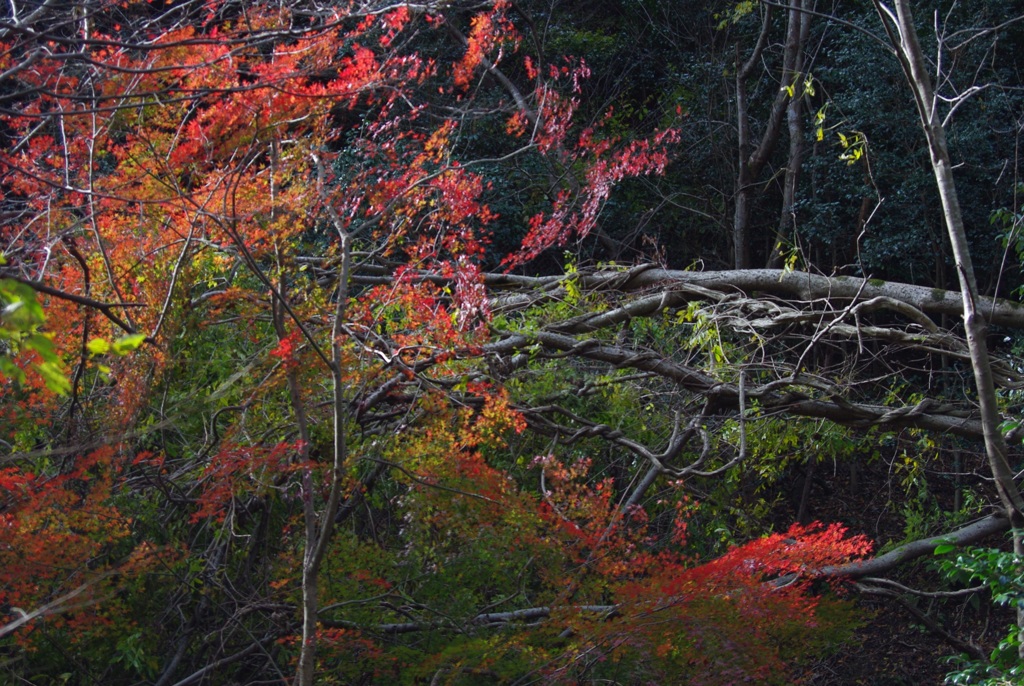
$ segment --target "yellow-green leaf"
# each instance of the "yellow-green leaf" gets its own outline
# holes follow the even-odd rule
[[[110,351],[111,346],[109,342],[104,339],[98,338],[92,338],[87,344],[87,348],[90,353],[94,355],[100,355],[105,354]]]
[[[45,362],[35,365],[38,371],[48,389],[60,395],[65,395],[71,388],[71,384],[69,380],[56,363]]]
[[[143,343],[146,337],[145,334],[136,333],[124,336],[115,341],[113,345],[113,352],[118,355],[123,355],[136,349]]]

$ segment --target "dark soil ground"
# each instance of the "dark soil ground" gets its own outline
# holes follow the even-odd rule
[[[834,655],[810,666],[802,676],[805,683],[819,686],[938,686],[944,683],[945,675],[957,667],[948,660],[950,656],[957,654],[958,650],[921,624],[895,602],[862,601],[859,606],[874,614],[869,623],[857,632],[853,640]],[[945,629],[984,648],[987,652],[1003,637],[1013,618],[1009,611],[991,612],[983,605],[976,609],[961,601],[958,607],[948,605],[940,612],[932,611]]]
[[[943,659],[954,651],[934,635],[913,623],[914,619],[894,603],[866,601],[859,604],[866,610],[875,614],[873,620],[856,633],[853,640],[832,657],[818,662],[804,675],[806,682],[815,686],[940,686],[950,668]]]

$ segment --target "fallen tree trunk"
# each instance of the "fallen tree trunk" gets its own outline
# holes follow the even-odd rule
[[[674,289],[699,288],[705,293],[717,293],[722,295],[765,296],[806,301],[826,299],[835,302],[884,298],[908,305],[932,317],[949,316],[959,319],[963,316],[963,301],[960,292],[877,279],[843,276],[827,276],[798,271],[774,269],[755,269],[700,272],[663,269],[650,264],[623,271],[602,270],[578,276],[583,291],[614,290],[629,292],[647,290],[671,293]],[[506,306],[535,301],[539,297],[559,297],[564,295],[557,286],[568,277],[526,277],[497,274],[485,276],[485,283],[494,290],[499,306]],[[1007,299],[979,296],[976,309],[989,323],[1012,328],[1024,328],[1024,305]],[[515,296],[498,294],[511,289],[526,291]]]

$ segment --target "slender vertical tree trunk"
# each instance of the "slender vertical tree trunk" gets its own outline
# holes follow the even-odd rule
[[[349,281],[351,270],[352,232],[333,207],[324,187],[326,172],[320,159],[314,156],[313,161],[318,171],[318,188],[324,208],[334,224],[339,242],[340,260],[333,327],[331,331],[330,362],[333,414],[333,452],[327,500],[318,520],[312,506],[307,507],[305,546],[302,576],[303,604],[302,643],[294,686],[312,686],[315,680],[316,636],[319,608],[319,573],[331,540],[343,497],[344,475],[349,466],[347,443],[347,428],[349,417],[343,374],[344,368],[342,342],[345,331],[345,317],[349,295]],[[306,490],[304,481],[303,497],[313,499],[313,490]]]
[[[799,175],[803,154],[803,137],[804,133],[802,120],[803,114],[802,97],[793,97],[787,108],[787,125],[789,136],[789,153],[784,178],[782,204],[776,236],[771,247],[767,264],[768,268],[779,268],[783,266],[787,236],[795,228],[795,217],[794,206]]]
[[[734,268],[743,269],[751,267],[751,244],[750,217],[757,183],[780,138],[781,129],[791,98],[785,87],[776,94],[762,135],[756,146],[751,139],[750,117],[746,84],[760,64],[770,28],[771,6],[767,6],[760,35],[753,51],[746,61],[736,68],[736,104],[738,161],[733,224]],[[801,59],[810,19],[808,14],[802,10],[809,0],[800,0],[788,12],[786,40],[781,75],[783,86],[790,86],[797,74],[797,66]]]
[[[307,417],[296,368],[289,368],[286,372],[286,381],[293,413],[299,431],[300,445],[297,463],[302,467],[301,490],[305,528],[306,547],[303,558],[302,575],[303,612],[302,625],[302,644],[296,680],[296,686],[308,686],[312,684],[313,656],[315,652],[315,633],[317,621],[318,589],[316,581],[317,571],[310,563],[310,540],[316,537],[316,512],[312,461]],[[273,316],[275,329],[279,340],[283,340],[287,335],[283,303],[274,298]],[[280,288],[281,298],[288,297],[283,277]]]
[[[750,246],[749,228],[750,220],[750,207],[753,191],[753,181],[745,163],[741,161],[740,171],[737,177],[737,187],[734,202],[733,238],[734,250],[734,269],[741,269],[749,268],[751,263],[749,246]]]
[[[951,164],[945,131],[932,83],[926,67],[911,13],[908,0],[895,0],[895,13],[879,0],[873,0],[913,93],[925,134],[962,293],[965,330],[977,390],[988,463],[999,495],[1013,529],[1014,552],[1019,555],[1024,554],[1024,500],[1013,479],[1013,472],[1009,465],[1007,444],[1000,430],[1000,418],[985,336],[986,326],[983,315],[977,308],[979,294]],[[1017,608],[1017,622],[1024,640],[1024,610]],[[1024,641],[1019,654],[1024,660]]]
[[[788,75],[784,75],[784,85],[792,85],[793,95],[787,104],[786,119],[789,142],[788,158],[785,170],[782,203],[777,233],[769,249],[768,268],[778,268],[782,266],[784,259],[783,249],[788,234],[795,229],[795,215],[794,206],[804,154],[805,144],[804,137],[805,133],[804,120],[805,112],[804,99],[806,95],[805,84],[807,77],[804,56],[809,33],[812,15],[803,10],[809,9],[810,0],[799,0],[798,9],[791,10],[791,20],[797,33],[798,42],[794,49],[792,70]]]
[[[314,683],[316,648],[316,627],[318,620],[319,597],[318,578],[318,570],[312,566],[309,551],[304,555],[302,575],[302,604],[303,608],[302,629],[302,643],[300,648],[299,661],[295,679],[295,686],[310,686]]]

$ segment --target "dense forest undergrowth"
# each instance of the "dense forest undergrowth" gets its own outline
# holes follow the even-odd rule
[[[0,16],[0,684],[648,684],[1011,684],[1024,680],[1024,497],[1021,492],[1024,386],[1020,148],[1024,4],[1017,2],[608,1],[242,2],[236,0],[9,2]]]

